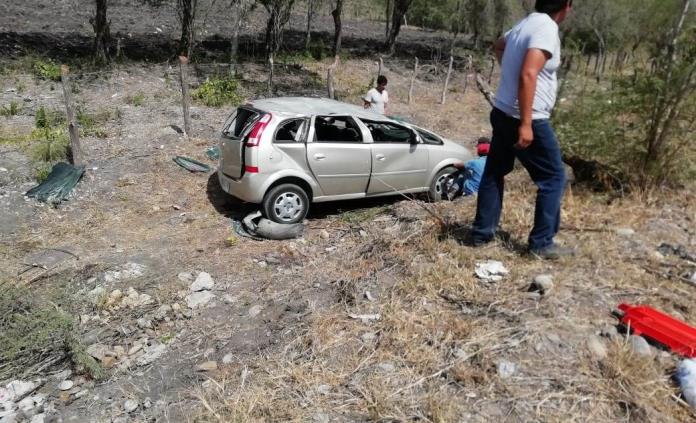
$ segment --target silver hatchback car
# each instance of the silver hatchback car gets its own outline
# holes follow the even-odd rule
[[[280,223],[295,223],[304,219],[312,202],[319,202],[427,192],[432,200],[443,199],[444,184],[448,176],[458,170],[452,165],[472,159],[472,154],[464,147],[428,131],[407,123],[396,121],[357,106],[329,99],[288,97],[258,100],[240,107],[226,120],[220,141],[219,181],[223,190],[243,201],[260,204],[265,217]]]

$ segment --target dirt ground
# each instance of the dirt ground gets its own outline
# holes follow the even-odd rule
[[[286,421],[319,422],[404,421],[452,422],[457,421],[688,421],[696,418],[671,378],[679,357],[652,346],[642,351],[635,340],[617,332],[612,312],[620,303],[649,304],[687,322],[696,323],[694,272],[696,201],[691,188],[616,198],[569,186],[564,202],[560,242],[578,248],[577,257],[557,262],[536,261],[523,253],[534,209],[534,187],[522,169],[515,170],[508,183],[500,238],[487,247],[474,249],[463,242],[476,208],[473,199],[434,204],[400,198],[324,204],[312,208],[303,238],[290,241],[254,241],[236,236],[230,223],[254,209],[223,194],[214,173],[190,174],[171,160],[181,154],[216,166],[204,155],[231,109],[193,105],[194,138],[188,141],[169,125],[182,126],[176,69],[169,66],[125,63],[106,71],[76,75],[76,100],[84,109],[112,117],[101,125],[102,137],[83,137],[87,171],[70,200],[55,208],[25,198],[24,192],[35,184],[27,145],[0,144],[0,280],[28,287],[76,318],[79,337],[106,370],[106,377],[97,381],[76,372],[66,375],[70,362],[65,360],[26,378],[41,377],[46,421],[142,422],[151,421]],[[442,75],[417,81],[413,105],[406,104],[410,65],[395,58],[384,63],[390,81],[391,111],[469,146],[489,130],[487,102],[460,73],[454,76],[446,105],[439,105]],[[0,106],[15,101],[22,105],[16,116],[0,117],[0,135],[31,132],[38,107],[62,110],[61,87],[15,70],[0,81]],[[373,59],[350,59],[336,73],[338,95],[355,103],[377,70]],[[329,62],[307,62],[300,68],[279,69],[278,94],[295,92],[300,85],[308,93],[318,93]],[[26,18],[31,30],[89,32],[88,27],[47,20],[44,28],[17,3],[9,11]],[[252,98],[264,87],[263,69],[248,63],[240,71],[243,93]],[[500,260],[510,272],[499,282],[485,282],[474,275],[476,264],[488,260]],[[202,271],[210,275],[215,285],[200,291],[213,298],[201,307],[190,308],[191,285]],[[55,13],[67,19],[73,3],[59,1],[31,13]],[[533,278],[549,274],[553,282],[542,292],[531,287]],[[199,83],[213,70],[199,64],[192,72]],[[4,32],[15,24],[3,15],[0,26]],[[65,379],[75,385],[66,391],[56,388]]]

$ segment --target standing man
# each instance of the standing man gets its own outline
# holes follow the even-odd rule
[[[572,0],[536,0],[535,12],[523,19],[502,37],[495,42],[494,49],[501,68],[501,79],[494,107],[490,118],[493,129],[492,143],[479,190],[476,216],[471,233],[473,245],[480,246],[492,240],[499,223],[502,207],[505,175],[512,171],[515,158],[519,159],[538,188],[533,228],[528,239],[529,253],[541,258],[552,259],[574,254],[572,249],[564,248],[554,243],[554,238],[560,227],[560,209],[565,183],[565,172],[561,157],[560,148],[549,119],[556,100],[557,88],[556,72],[561,63],[559,30],[558,25],[566,19],[572,7]]]
[[[389,98],[386,88],[388,81],[384,75],[379,75],[377,79],[377,86],[369,90],[364,98],[364,109],[370,109],[375,112],[381,114],[386,114],[387,105]]]

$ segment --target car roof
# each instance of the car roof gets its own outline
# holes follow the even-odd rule
[[[371,111],[360,106],[325,98],[303,97],[278,97],[276,98],[268,98],[251,101],[248,105],[259,110],[281,115],[296,116],[335,115],[350,115],[365,119],[394,122],[385,116]]]

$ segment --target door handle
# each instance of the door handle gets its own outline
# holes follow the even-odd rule
[[[324,154],[318,153],[313,155],[314,159],[318,161],[325,159],[327,157]]]
[[[385,155],[383,154],[377,154],[376,157],[376,159],[381,161],[385,160]]]

